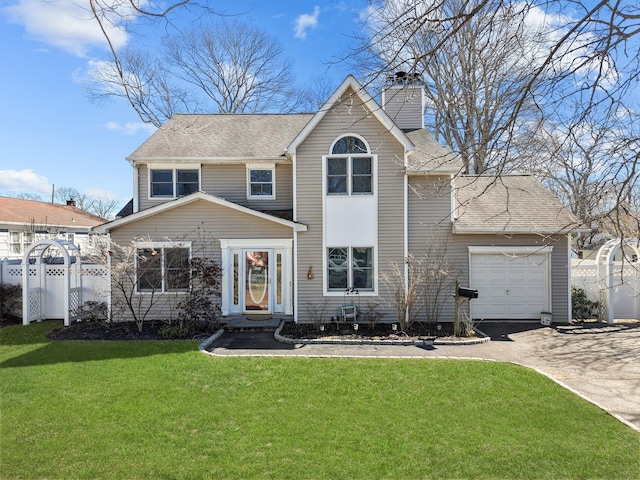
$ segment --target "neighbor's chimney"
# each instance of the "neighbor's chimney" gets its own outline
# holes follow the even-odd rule
[[[76,203],[75,199],[71,198],[66,201],[66,205],[69,206],[76,207]]]
[[[408,131],[424,128],[425,95],[424,88],[424,83],[421,76],[415,73],[397,72],[393,75],[387,76],[386,83],[383,88],[381,95],[381,101],[383,109],[402,130]]]

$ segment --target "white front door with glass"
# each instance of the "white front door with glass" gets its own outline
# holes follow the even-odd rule
[[[243,254],[244,260],[243,267],[238,274],[242,281],[243,310],[248,313],[271,313],[271,299],[270,286],[272,283],[270,273],[270,250],[257,251],[247,250]]]
[[[222,290],[222,315],[237,314],[261,314],[282,313],[292,315],[292,287],[291,283],[292,273],[292,240],[273,240],[261,242],[246,240],[221,240],[223,268],[224,272]]]

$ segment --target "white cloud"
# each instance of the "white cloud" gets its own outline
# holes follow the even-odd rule
[[[303,14],[299,16],[295,19],[294,37],[302,40],[306,39],[307,30],[310,28],[316,28],[318,24],[318,19],[320,12],[320,8],[317,6],[315,6],[313,15]]]
[[[97,23],[93,18],[88,6],[88,0],[54,0],[50,1],[34,0],[18,0],[17,2],[0,10],[12,23],[21,24],[32,37],[49,45],[57,47],[77,56],[84,57],[91,47],[107,47],[105,39]],[[116,49],[124,46],[127,41],[127,34],[124,28],[115,25],[107,20],[104,25],[113,44]]]
[[[109,122],[105,125],[108,130],[119,132],[128,135],[135,135],[139,131],[145,131],[150,134],[154,133],[158,129],[154,126],[143,122],[128,122],[124,124],[121,124],[117,122]]]
[[[7,192],[50,194],[52,188],[47,178],[41,175],[36,174],[32,169],[26,169],[22,170],[0,170],[0,190]]]
[[[89,187],[82,192],[92,199],[96,199],[113,200],[121,201],[124,199],[119,197],[115,194],[113,192],[96,187]]]

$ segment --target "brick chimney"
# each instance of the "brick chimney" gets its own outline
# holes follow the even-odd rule
[[[425,95],[424,88],[424,82],[419,74],[403,72],[396,72],[395,74],[387,76],[386,82],[381,93],[381,101],[383,109],[400,128],[405,131],[409,131],[424,128]]]

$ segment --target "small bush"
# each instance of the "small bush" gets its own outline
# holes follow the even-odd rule
[[[364,320],[369,324],[369,328],[372,329],[377,322],[384,316],[384,313],[379,310],[380,306],[378,303],[367,303],[361,313]]]
[[[583,321],[594,318],[597,318],[597,312],[600,306],[600,302],[589,300],[584,289],[572,285],[571,293],[572,309],[572,317],[574,320]]]
[[[192,329],[191,325],[182,325],[170,324],[172,325],[167,325],[161,328],[159,332],[162,337],[166,339],[180,339],[188,337],[194,333]]]
[[[0,318],[5,319],[10,319],[8,318],[19,316],[22,302],[22,289],[21,285],[16,285],[5,283],[0,283]]]
[[[82,304],[80,314],[82,319],[86,321],[92,321],[102,323],[109,323],[108,307],[106,302],[100,301],[87,301]]]

